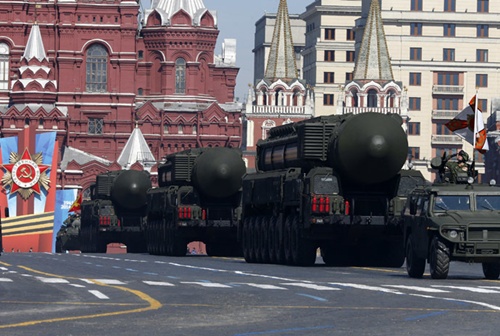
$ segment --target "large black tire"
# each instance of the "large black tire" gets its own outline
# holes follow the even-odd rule
[[[483,273],[486,279],[491,280],[496,280],[499,278],[500,274],[500,263],[498,262],[485,263],[487,262],[483,263],[482,262]]]
[[[434,237],[431,242],[429,254],[429,264],[431,277],[434,279],[447,279],[448,275],[450,263],[450,255],[448,247],[441,241],[440,241],[438,237]]]
[[[243,220],[242,225],[243,226],[242,230],[241,243],[243,252],[243,256],[245,260],[247,263],[251,263],[252,261],[250,257],[250,246],[249,241],[250,243],[249,234],[249,228],[250,218],[246,216]]]
[[[425,258],[418,257],[415,253],[412,240],[411,234],[408,238],[406,246],[406,267],[408,275],[413,278],[422,278],[425,270]]]
[[[276,246],[275,250],[276,262],[278,264],[284,264],[286,263],[285,259],[284,238],[284,231],[283,216],[281,215],[277,217],[276,218],[275,242]]]
[[[291,246],[291,242],[292,220],[292,215],[287,215],[285,221],[283,229],[283,236],[284,258],[284,263],[288,265],[292,265],[293,263]]]
[[[263,263],[270,263],[269,244],[269,234],[270,216],[262,216],[259,228],[261,238],[260,243],[261,243],[260,247],[261,261]]]
[[[277,235],[276,233],[277,229],[277,219],[275,216],[271,216],[270,218],[269,216],[268,229],[268,246],[269,262],[273,264],[277,264],[277,252],[276,254],[277,242],[276,243]]]
[[[293,265],[300,266],[311,266],[315,264],[316,258],[316,248],[312,242],[302,237],[300,229],[298,216],[293,216],[292,221],[291,238],[290,236],[291,242],[290,243],[292,258]]]

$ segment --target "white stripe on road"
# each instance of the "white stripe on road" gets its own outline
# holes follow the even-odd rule
[[[286,288],[273,285],[265,284],[247,283],[237,283],[240,285],[247,285],[253,287],[259,288],[262,289],[270,289],[285,290],[289,290]]]
[[[80,279],[80,280],[89,284],[95,284],[95,282],[98,282],[109,285],[126,285],[126,283],[119,280],[113,279]]]
[[[176,285],[167,282],[151,281],[144,281],[142,282],[148,285],[155,286],[174,286]]]
[[[433,285],[430,287],[439,288],[443,288],[456,289],[473,292],[478,293],[500,293],[500,291],[496,290],[489,289],[483,288],[466,287],[460,286],[447,286],[437,285]]]
[[[95,290],[89,290],[89,293],[93,294],[95,296],[100,299],[108,299],[110,298],[99,291]]]
[[[233,288],[230,286],[218,283],[200,282],[182,282],[180,283],[187,284],[192,284],[199,285],[204,287],[217,288]]]
[[[357,284],[347,283],[330,283],[330,284],[339,286],[348,287],[366,290],[373,291],[396,294],[400,295],[404,295],[405,294],[396,290],[380,287],[374,286],[370,286]]]
[[[39,280],[44,283],[51,283],[55,284],[60,283],[69,283],[69,281],[65,279],[59,278],[53,278],[39,277],[35,277]]]
[[[0,282],[13,282],[13,280],[8,278],[0,278]]]
[[[341,290],[338,288],[330,287],[313,284],[305,283],[281,283],[281,285],[292,286],[300,287],[305,288],[321,291],[334,291]]]
[[[411,286],[397,285],[384,285],[384,287],[388,287],[402,289],[414,290],[415,291],[431,293],[449,293],[449,291],[439,289],[424,287]]]

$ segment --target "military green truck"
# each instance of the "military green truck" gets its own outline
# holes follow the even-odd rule
[[[474,178],[469,171],[468,182],[464,175],[452,183],[441,180],[431,185],[417,187],[409,195],[402,216],[404,230],[407,272],[410,277],[419,278],[423,276],[427,261],[429,264],[430,274],[433,279],[445,279],[448,275],[451,261],[482,263],[484,276],[488,279],[498,279],[500,272],[500,188],[493,183],[489,184],[473,184]],[[433,158],[432,167],[440,170],[439,176],[443,177],[446,173],[443,169],[445,163]]]
[[[56,253],[61,253],[65,251],[72,250],[80,250],[80,243],[79,239],[80,227],[81,223],[79,214],[74,213],[69,215],[67,219],[63,223],[61,227],[56,236],[56,240],[55,249]]]

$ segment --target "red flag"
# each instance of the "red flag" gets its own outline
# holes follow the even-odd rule
[[[81,210],[82,196],[82,192],[78,193],[77,197],[71,206],[69,210],[69,212],[74,212],[79,211]]]

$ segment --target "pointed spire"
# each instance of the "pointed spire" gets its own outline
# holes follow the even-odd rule
[[[39,27],[36,22],[32,27],[28,39],[25,51],[24,50],[23,58],[29,61],[34,58],[41,62],[43,59],[47,59]]]
[[[392,68],[382,21],[379,0],[372,0],[364,31],[360,49],[357,58],[354,73],[354,80],[366,79],[369,80],[393,80]]]
[[[291,79],[298,78],[297,68],[296,63],[289,14],[286,0],[280,0],[276,21],[274,29],[270,52],[265,74],[265,77],[269,79]]]
[[[139,162],[146,168],[152,168],[150,167],[156,164],[156,160],[153,155],[141,131],[136,123],[136,126],[130,136],[119,157],[117,161],[124,169],[128,169],[133,163]]]

